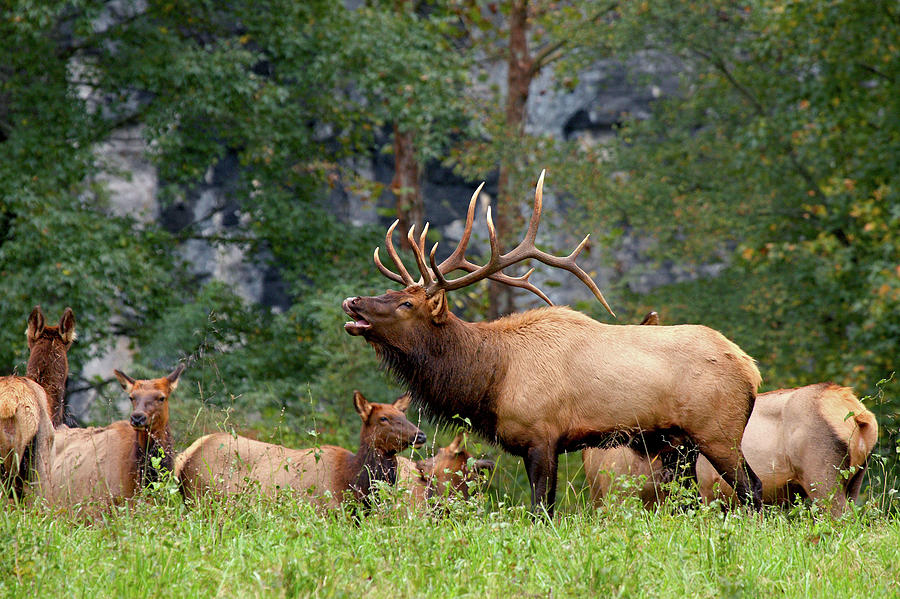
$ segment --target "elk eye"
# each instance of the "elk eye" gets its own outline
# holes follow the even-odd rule
[[[388,418],[384,416],[383,416],[378,420],[383,423],[384,423],[388,422]]]
[[[405,301],[399,305],[402,307],[412,308],[413,307],[412,303],[408,301]]]

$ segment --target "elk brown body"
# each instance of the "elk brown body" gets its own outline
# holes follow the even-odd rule
[[[28,319],[26,336],[30,354],[25,377],[13,376],[0,377],[0,464],[3,488],[18,497],[28,494],[41,494],[51,480],[51,455],[54,438],[53,426],[62,420],[64,390],[68,373],[67,352],[76,338],[74,312],[67,307],[58,326],[45,326],[45,318],[40,307],[36,305]]]
[[[448,446],[440,448],[435,455],[424,460],[414,461],[398,456],[398,484],[410,492],[410,505],[415,508],[425,508],[432,500],[457,497],[466,500],[470,494],[470,485],[477,482],[482,473],[492,471],[495,464],[492,460],[486,459],[474,460],[470,468],[469,461],[472,456],[464,447],[463,433],[459,433]]]
[[[383,274],[408,287],[373,297],[346,298],[342,307],[351,318],[344,329],[369,341],[384,364],[407,384],[414,398],[433,414],[448,420],[457,417],[469,419],[475,431],[525,460],[534,507],[542,505],[551,512],[555,497],[558,454],[591,446],[616,445],[638,432],[677,431],[691,439],[729,482],[736,483],[740,496],[759,503],[759,479],[743,462],[741,439],[761,378],[753,360],[717,331],[696,324],[664,327],[607,325],[565,307],[545,307],[487,322],[468,323],[456,317],[448,308],[446,292],[487,277],[532,290],[527,276],[513,277],[501,273],[503,268],[528,257],[572,271],[606,304],[593,282],[573,261],[588,239],[566,258],[555,258],[533,248],[541,206],[543,173],[535,197],[535,208],[525,240],[510,252],[501,256],[489,212],[488,221],[492,252],[488,264],[480,268],[464,260],[465,247],[471,230],[476,194],[470,203],[465,234],[456,251],[440,265],[435,264],[433,247],[426,266],[424,232],[416,243],[412,229],[408,236],[423,278],[414,282],[391,246],[389,229],[386,243],[400,275],[385,268],[376,255],[376,264]],[[469,273],[449,281],[445,275],[457,268]]]
[[[763,485],[763,502],[770,504],[790,503],[796,496],[817,500],[830,500],[832,516],[840,516],[847,508],[847,504],[857,499],[866,469],[867,459],[877,440],[878,430],[876,418],[858,399],[851,389],[830,383],[820,383],[794,389],[783,389],[760,395],[746,429],[742,446],[747,460],[759,475]],[[718,497],[732,504],[735,492],[701,456],[697,463],[697,475],[701,496],[708,501]],[[842,471],[849,471],[849,476],[842,475]]]
[[[354,405],[362,420],[359,449],[356,454],[337,446],[325,445],[317,448],[293,449],[225,433],[215,433],[199,438],[178,457],[175,468],[186,500],[208,493],[227,496],[257,491],[271,496],[282,490],[298,491],[317,506],[336,507],[349,496],[365,503],[370,498],[374,481],[397,482],[397,453],[412,445],[419,446],[425,443],[425,435],[404,416],[411,400],[408,395],[401,396],[392,404],[369,403],[357,390],[354,394]]]
[[[761,479],[763,503],[777,505],[789,503],[796,497],[831,501],[832,514],[837,516],[845,511],[848,503],[857,499],[866,467],[867,458],[877,440],[877,422],[874,415],[861,404],[850,389],[829,383],[821,383],[793,389],[785,389],[759,394],[744,435],[741,447],[747,460]],[[626,446],[612,449],[587,449],[583,454],[585,473],[594,503],[599,504],[623,478],[641,477],[638,492],[646,507],[652,508],[667,495],[661,484],[672,479],[672,471],[657,454],[647,455]],[[708,461],[700,455],[696,463],[696,473],[701,497],[707,502],[717,498],[731,504],[735,502],[734,490],[717,473]],[[849,471],[849,476],[842,475],[841,471]]]
[[[159,379],[135,380],[117,369],[114,374],[131,399],[132,411],[129,420],[116,421],[105,427],[73,428],[62,426],[56,429],[52,463],[53,479],[48,498],[55,505],[70,506],[81,503],[117,503],[131,498],[148,483],[157,481],[164,470],[172,471],[174,467],[172,440],[169,424],[169,398],[176,388],[185,365],[179,365],[168,375]]]

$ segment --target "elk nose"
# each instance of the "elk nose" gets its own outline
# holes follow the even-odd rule
[[[141,428],[146,427],[147,423],[147,417],[145,413],[136,412],[131,415],[130,422],[133,427],[137,428]]]
[[[420,447],[426,444],[427,438],[425,434],[420,430],[416,435],[413,443],[414,447]]]

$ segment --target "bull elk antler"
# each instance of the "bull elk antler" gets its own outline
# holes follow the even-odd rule
[[[529,226],[524,238],[512,251],[501,255],[498,241],[489,206],[486,216],[492,253],[487,264],[479,266],[467,260],[465,254],[472,230],[476,201],[484,183],[477,188],[469,203],[464,233],[457,247],[450,256],[438,265],[434,262],[438,243],[434,244],[429,254],[427,264],[425,256],[425,240],[429,226],[425,225],[417,241],[414,224],[406,234],[422,277],[416,282],[405,267],[392,242],[393,233],[399,221],[395,221],[388,229],[385,239],[386,249],[397,268],[399,275],[382,264],[379,255],[379,247],[374,250],[374,261],[381,273],[391,280],[408,286],[418,284],[424,287],[427,295],[431,296],[439,290],[450,291],[462,288],[486,278],[530,291],[552,306],[549,298],[538,288],[528,281],[533,269],[518,277],[506,275],[502,270],[516,263],[532,258],[548,265],[566,270],[576,275],[594,294],[611,315],[615,316],[599,289],[589,275],[576,264],[576,258],[588,243],[589,235],[567,256],[561,257],[546,253],[534,247],[542,209],[542,194],[545,171],[542,171],[536,187],[534,206]],[[455,270],[462,270],[468,273],[455,279],[447,279],[446,275]]]

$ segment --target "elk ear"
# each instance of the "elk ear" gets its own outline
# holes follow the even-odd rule
[[[75,318],[73,310],[68,306],[64,311],[60,321],[58,330],[62,339],[67,346],[71,346],[77,337],[75,327]]]
[[[114,370],[114,374],[120,383],[122,387],[126,392],[130,394],[136,381],[125,373],[118,370]]]
[[[653,311],[648,313],[640,323],[640,325],[659,325],[659,317],[657,312]]]
[[[495,461],[488,459],[479,459],[474,461],[474,468],[476,472],[487,471],[489,474],[493,472],[495,465]]]
[[[35,306],[32,311],[28,319],[26,334],[29,347],[34,343],[44,330],[45,324],[45,319],[40,306]]]
[[[464,438],[464,433],[461,431],[457,433],[457,434],[451,443],[448,445],[446,449],[453,454],[457,454],[461,451]]]
[[[168,381],[170,386],[170,392],[175,390],[177,387],[180,375],[181,375],[185,368],[185,364],[181,363],[172,372],[165,377]]]
[[[353,398],[355,407],[363,422],[367,421],[372,411],[372,406],[358,390],[354,390]]]
[[[431,311],[432,321],[436,324],[443,324],[447,320],[449,313],[446,297],[446,292],[442,289],[437,291],[432,297],[428,298],[428,304]]]
[[[395,400],[392,405],[396,408],[402,412],[406,412],[410,405],[411,401],[411,394],[407,392]]]

